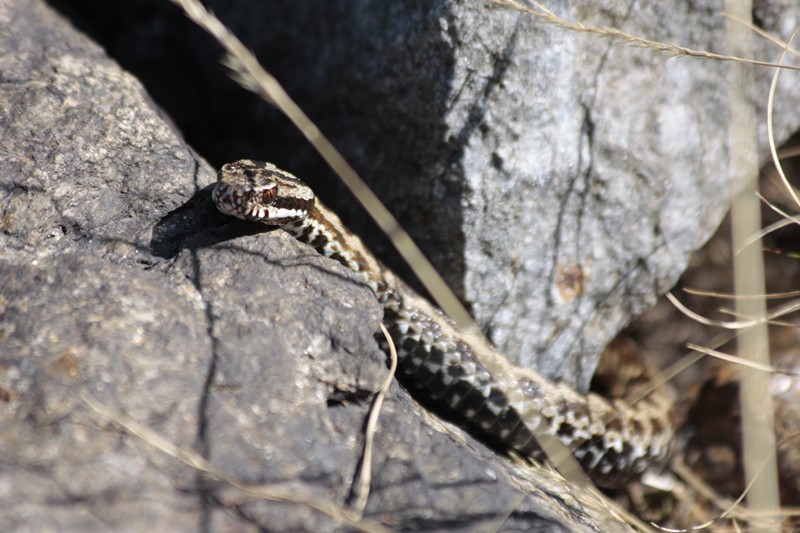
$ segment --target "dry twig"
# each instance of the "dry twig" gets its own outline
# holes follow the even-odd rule
[[[362,456],[354,479],[348,503],[353,510],[361,517],[366,506],[370,489],[373,441],[377,426],[379,416],[385,396],[395,376],[398,362],[397,354],[395,345],[385,326],[381,322],[380,327],[389,347],[390,357],[390,367],[388,375],[381,388],[374,398],[373,402],[365,429],[365,439]]]

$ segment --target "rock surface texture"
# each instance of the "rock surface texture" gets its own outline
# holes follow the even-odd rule
[[[261,501],[205,476],[155,449],[87,406],[87,396],[160,434],[174,445],[198,453],[233,479],[278,484],[338,505],[346,500],[358,456],[369,399],[385,376],[385,358],[373,338],[381,315],[372,295],[342,268],[278,232],[218,215],[208,198],[215,171],[186,144],[138,81],[41,0],[0,0],[0,320],[0,493],[3,530],[72,531],[336,531],[342,524],[304,506]],[[476,2],[351,2],[276,2],[271,15],[243,2],[215,8],[256,49],[266,48],[302,102],[386,198],[510,356],[585,386],[596,354],[620,326],[675,281],[691,251],[713,230],[726,206],[726,96],[725,65],[662,58],[542,25],[529,17]],[[438,423],[396,385],[390,390],[377,436],[373,488],[365,516],[398,530],[469,531],[499,523],[501,531],[625,531],[602,507],[544,470],[514,466],[451,426]],[[264,122],[275,117],[247,97],[225,106],[237,89],[211,74],[214,54],[196,58],[201,84],[173,94],[170,106],[205,98],[191,113],[177,106],[174,115],[185,130],[207,132],[193,144],[216,163],[246,157],[274,160],[301,175],[319,168],[303,148],[271,158],[297,136]],[[631,11],[611,2],[558,12],[566,16],[714,51],[723,40],[718,5]],[[139,9],[141,27],[131,18],[107,47],[144,58],[187,23],[164,3],[128,2],[120,12]],[[766,10],[765,27],[782,35],[795,13]],[[98,3],[53,2],[83,27],[92,26],[80,9]],[[779,139],[796,127],[794,114],[777,111]],[[798,95],[782,89],[778,109],[795,109]],[[186,29],[185,48],[203,37]]]
[[[379,0],[277,2],[270,3],[213,1],[208,5],[252,48],[376,190],[471,309],[494,343],[513,359],[585,390],[605,344],[676,281],[692,252],[710,236],[726,210],[730,188],[728,167],[729,139],[729,81],[727,64],[658,54],[594,35],[580,34],[544,24],[533,17],[484,2],[431,1],[387,4]],[[221,53],[173,7],[156,0],[134,0],[115,10],[98,0],[58,0],[67,6],[84,5],[75,19],[93,32],[122,64],[138,75],[202,155],[216,165],[240,158],[269,160],[305,179],[395,268],[408,272],[345,191],[331,184],[330,173],[285,120],[227,80],[214,60]],[[702,50],[725,53],[724,2],[636,4],[609,0],[598,2],[555,2],[546,6],[564,18]],[[796,5],[757,2],[753,17],[763,30],[787,40],[799,18]],[[800,93],[791,75],[784,75],[776,98],[776,138],[785,139],[799,124],[792,112]],[[771,69],[756,69],[760,157],[766,156],[765,108]],[[774,61],[781,50],[758,38],[755,57]]]

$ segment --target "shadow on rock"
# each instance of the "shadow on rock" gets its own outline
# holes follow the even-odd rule
[[[204,248],[242,236],[272,231],[270,227],[262,224],[240,220],[220,213],[214,205],[211,196],[214,184],[211,184],[198,191],[184,204],[164,216],[154,227],[150,244],[150,250],[154,256],[169,259],[174,257],[183,249],[193,249]]]

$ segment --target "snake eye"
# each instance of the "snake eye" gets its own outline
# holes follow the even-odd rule
[[[263,205],[269,205],[275,200],[277,192],[277,187],[272,187],[263,190],[260,195],[260,203]]]

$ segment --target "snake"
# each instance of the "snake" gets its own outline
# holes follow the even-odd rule
[[[547,458],[540,441],[553,436],[566,446],[592,481],[600,487],[617,488],[652,466],[664,464],[670,455],[675,431],[669,414],[674,402],[671,392],[658,388],[633,403],[592,392],[582,393],[563,382],[551,380],[530,368],[516,365],[478,335],[459,329],[444,313],[414,291],[375,258],[359,238],[344,226],[338,216],[319,201],[310,187],[290,173],[268,163],[245,159],[225,164],[220,169],[211,196],[216,207],[222,214],[281,228],[301,242],[350,269],[358,280],[369,286],[383,309],[383,321],[397,350],[398,380],[424,404],[493,448],[523,458],[541,462]]]

